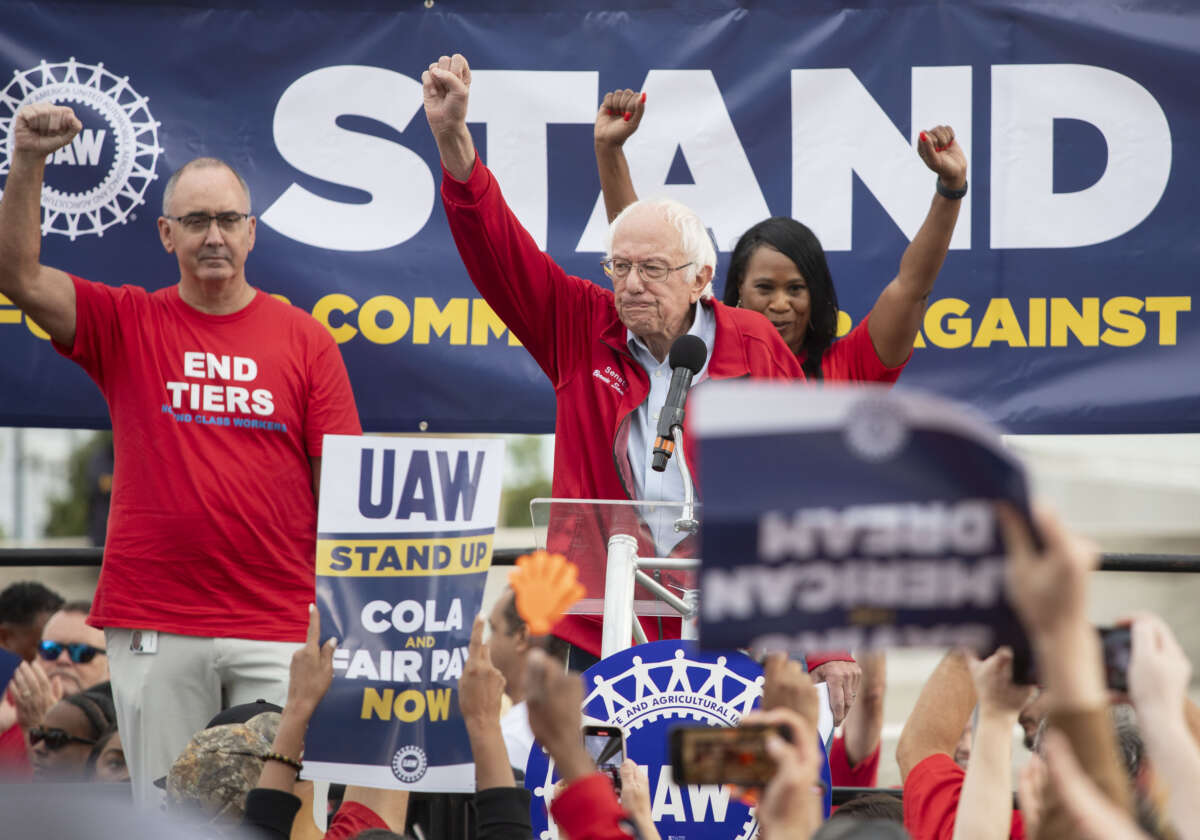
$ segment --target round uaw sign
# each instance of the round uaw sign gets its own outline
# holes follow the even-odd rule
[[[668,747],[668,730],[677,725],[733,726],[760,703],[763,679],[761,667],[747,656],[734,652],[700,651],[693,643],[668,640],[639,645],[608,657],[585,672],[584,721],[619,726],[625,731],[627,756],[647,769],[653,817],[663,840],[750,840],[757,835],[758,826],[754,810],[731,796],[727,787],[676,784],[672,777]],[[557,775],[548,756],[535,743],[526,766],[526,787],[533,793],[532,817],[535,836],[543,840],[557,840],[559,834],[547,815]],[[821,774],[826,785],[830,784],[827,760]]]
[[[427,756],[423,749],[415,745],[409,745],[401,748],[394,754],[391,762],[392,770],[397,779],[405,783],[413,783],[418,781],[424,776],[428,766]]]
[[[16,113],[25,105],[47,102],[71,107],[84,127],[71,142],[48,157],[42,196],[42,234],[62,234],[73,240],[84,235],[101,235],[110,227],[127,222],[135,208],[144,203],[149,184],[157,178],[156,167],[162,149],[158,141],[159,122],[149,113],[149,99],[136,91],[127,76],[116,75],[101,62],[90,64],[71,57],[68,61],[47,62],[16,72],[0,92],[0,176],[9,173],[14,141],[11,128]]]

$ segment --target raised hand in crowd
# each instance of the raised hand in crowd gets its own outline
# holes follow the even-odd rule
[[[1050,511],[1035,510],[1034,524],[1044,544],[1039,550],[1028,525],[1010,506],[997,507],[1008,556],[1006,575],[1009,599],[1029,634],[1035,653],[1038,672],[1049,695],[1049,726],[1065,734],[1077,760],[1102,793],[1121,811],[1131,812],[1132,796],[1128,778],[1120,763],[1108,705],[1099,637],[1087,616],[1089,579],[1099,560],[1095,546],[1071,534]],[[1045,795],[1037,838],[1071,838],[1079,835],[1052,778]]]
[[[502,702],[506,682],[504,676],[491,660],[489,645],[483,641],[485,618],[481,615],[475,618],[469,644],[469,652],[458,687],[459,704],[468,733],[476,770],[476,791],[499,787],[513,787],[515,783],[500,725]]]
[[[1200,751],[1185,721],[1186,692],[1191,678],[1192,666],[1167,624],[1155,615],[1143,614],[1134,619],[1131,630],[1132,644],[1128,675],[1130,696],[1137,712],[1141,733],[1158,778],[1164,781],[1168,789],[1167,812],[1181,840],[1194,840],[1200,836]]]
[[[573,840],[628,840],[629,836],[623,825],[629,818],[618,799],[608,776],[598,773],[583,743],[582,722],[583,685],[578,674],[567,672],[541,649],[535,649],[530,652],[526,668],[526,698],[530,726],[535,738],[549,753],[565,785],[550,805],[550,811],[560,830],[560,835]]]
[[[918,765],[939,755],[952,764],[954,752],[976,704],[976,698],[965,656],[961,651],[953,650],[946,654],[922,688],[913,710],[905,722],[896,747],[896,757],[902,781],[907,785],[908,776]]]
[[[1004,840],[1009,836],[1012,806],[1010,783],[1012,772],[1012,733],[1019,714],[1032,694],[1032,687],[1014,685],[1012,678],[1013,653],[1010,648],[1002,647],[985,660],[969,657],[968,664],[978,700],[978,723],[975,731],[970,760],[965,776],[954,825],[954,840]]]
[[[290,664],[288,694],[272,749],[273,755],[299,763],[302,754],[308,726],[316,709],[332,682],[333,674],[332,658],[338,642],[333,637],[323,645],[319,644],[320,630],[320,616],[315,606],[310,605],[306,643],[294,653]],[[299,770],[290,763],[277,759],[267,759],[257,787],[292,792]]]
[[[660,836],[652,816],[651,798],[647,771],[629,758],[625,758],[619,769],[621,783],[620,802],[638,831],[641,840],[660,840]]]
[[[594,129],[595,151],[608,220],[610,224],[624,208],[637,200],[625,156],[622,149],[625,142],[638,128],[645,110],[646,94],[626,89],[606,93],[597,113]]]
[[[465,57],[457,53],[452,56],[442,56],[422,73],[423,102],[428,122],[438,147],[442,162],[451,176],[461,181],[467,180],[474,165],[476,156],[473,142],[466,124],[471,76],[469,65]]]
[[[527,664],[527,700],[530,726],[536,741],[543,746],[554,760],[560,776],[570,784],[574,780],[595,772],[595,765],[586,751],[582,737],[582,716],[583,684],[578,674],[567,672],[542,651],[536,649],[530,652]]]
[[[1107,795],[1100,790],[1080,765],[1067,738],[1059,732],[1051,731],[1046,734],[1045,749],[1048,774],[1057,796],[1072,822],[1072,837],[1078,837],[1082,840],[1150,840],[1149,836],[1136,826],[1127,811],[1113,803]],[[1035,836],[1051,836],[1043,833]]]
[[[64,693],[60,681],[50,679],[37,661],[20,663],[11,681],[11,688],[16,703],[17,721],[23,729],[28,730],[42,723],[49,709],[62,699]]]
[[[844,721],[842,734],[847,761],[851,768],[856,768],[871,757],[880,747],[884,717],[884,698],[886,691],[886,654],[882,651],[868,651],[857,657],[862,673],[857,695]],[[875,786],[873,782],[865,786]],[[835,778],[834,785],[839,784]]]
[[[819,705],[820,699],[812,678],[798,661],[790,659],[786,653],[776,652],[769,655],[764,662],[764,678],[761,708],[766,711],[782,708],[789,709],[803,719],[812,730],[816,731],[819,718]]]
[[[779,726],[790,733],[791,743],[772,732],[766,738],[766,750],[777,766],[757,805],[756,814],[766,836],[799,840],[810,837],[820,826],[823,820],[823,795],[819,784],[820,762],[815,725],[789,708],[778,707],[773,709],[749,714],[742,721],[746,724],[766,724]]]
[[[1047,776],[1046,764],[1041,754],[1033,752],[1027,762],[1019,771],[1017,785],[1017,800],[1027,837],[1039,836],[1040,819],[1043,806],[1043,799]]]
[[[812,669],[812,680],[817,683],[824,682],[828,687],[830,706],[833,716],[835,726],[841,724],[856,701],[862,674],[861,668],[858,663],[853,661],[832,660]]]

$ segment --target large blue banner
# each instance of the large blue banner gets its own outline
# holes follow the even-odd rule
[[[473,758],[458,703],[457,687],[467,655],[472,623],[481,608],[499,502],[504,446],[503,440],[326,436],[322,464],[316,567],[316,592],[323,638],[337,637],[333,683],[316,711],[308,731],[305,758],[306,777],[376,787],[448,792],[474,790]]]
[[[143,4],[4,2],[0,52],[0,178],[7,170],[10,117],[23,102],[53,100],[74,106],[85,128],[48,166],[42,261],[95,280],[159,288],[177,281],[177,268],[154,232],[166,176],[198,154],[226,158],[247,176],[260,224],[247,276],[325,322],[341,346],[367,430],[549,431],[553,389],[469,283],[449,235],[437,190],[442,174],[421,107],[420,72],[442,53],[463,52],[475,70],[469,119],[479,149],[530,233],[569,271],[599,280],[604,221],[590,127],[604,91],[628,87],[647,91],[649,111],[626,150],[639,194],[670,193],[696,208],[722,248],[719,277],[738,234],[767,215],[792,215],[813,227],[829,253],[846,329],[866,316],[928,210],[935,179],[914,153],[917,132],[936,123],[952,124],[970,162],[970,190],[904,382],[971,403],[1016,432],[1192,431],[1200,412],[1200,333],[1191,297],[1200,248],[1195,184],[1200,178],[1200,9],[1166,1],[1102,4],[1071,0],[997,0],[988,3],[878,2],[850,9],[826,2],[552,2],[384,4],[357,2]],[[15,309],[0,305],[0,423],[99,427],[107,422],[101,395]]]

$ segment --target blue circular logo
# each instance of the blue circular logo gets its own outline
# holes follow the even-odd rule
[[[763,677],[760,665],[738,652],[701,651],[691,642],[668,640],[639,645],[610,656],[585,671],[584,721],[619,726],[625,731],[627,756],[648,770],[652,814],[663,840],[753,840],[758,828],[754,810],[731,796],[728,787],[679,785],[673,781],[668,750],[668,731],[679,724],[722,726],[736,725],[745,714],[760,705]],[[535,836],[543,840],[559,840],[557,830],[546,818],[557,777],[549,757],[535,743],[526,766],[525,786],[532,792],[532,817]],[[828,760],[823,761],[822,780],[829,786]]]
[[[423,749],[413,744],[400,748],[394,755],[391,764],[393,773],[397,779],[405,783],[413,783],[419,780],[425,775],[428,765],[427,756]]]

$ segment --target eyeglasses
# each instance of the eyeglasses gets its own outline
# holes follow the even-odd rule
[[[98,741],[73,735],[60,728],[46,728],[39,726],[28,731],[31,744],[36,744],[40,741],[45,741],[46,747],[52,751],[56,751],[71,743],[79,743],[87,745],[95,745]]]
[[[42,640],[39,644],[39,653],[42,658],[48,661],[58,660],[65,648],[68,653],[70,661],[77,664],[83,664],[92,661],[97,654],[105,654],[107,650],[84,643],[71,643],[65,644],[47,640]]]
[[[632,269],[636,267],[639,276],[645,281],[660,281],[666,278],[670,273],[694,265],[690,262],[674,267],[658,261],[637,262],[621,259],[614,259],[610,258],[602,262],[605,271],[610,277],[623,280],[628,277]]]
[[[214,219],[222,231],[230,232],[237,229],[241,222],[249,217],[249,213],[228,211],[215,214],[193,213],[182,216],[164,216],[166,218],[180,223],[187,232],[198,233],[207,231]]]

